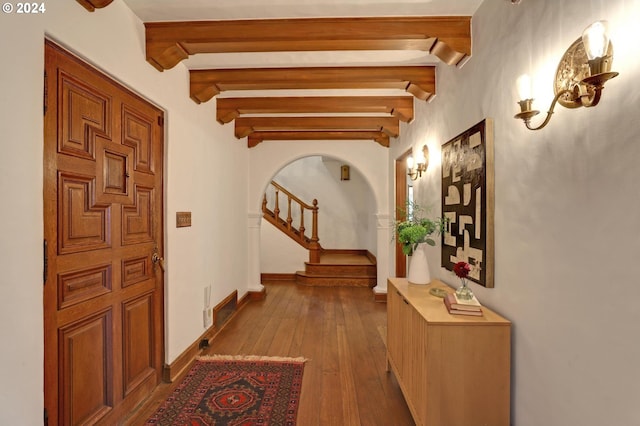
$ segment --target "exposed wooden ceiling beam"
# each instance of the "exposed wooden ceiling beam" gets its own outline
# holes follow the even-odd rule
[[[285,117],[280,116],[276,117],[240,117],[235,120],[235,136],[238,138],[246,137],[255,132],[282,131],[371,131],[382,132],[392,137],[397,137],[399,134],[399,120],[394,117],[369,116],[361,117]]]
[[[113,0],[76,0],[79,4],[86,8],[88,11],[92,12],[96,9],[103,8],[107,6],[112,3]]]
[[[221,92],[229,90],[263,90],[286,89],[396,89],[405,90],[421,100],[426,100],[435,93],[435,66],[386,66],[384,67],[312,67],[290,68],[261,68],[194,70],[190,70],[190,96],[197,103],[206,102]]]
[[[160,71],[171,68],[191,55],[201,53],[300,51],[377,50],[419,50],[431,53],[449,65],[459,64],[464,58],[471,55],[471,16],[429,17],[320,18],[298,19],[237,20],[170,22],[145,23],[146,33],[146,60]]]
[[[244,114],[267,114],[306,113],[310,114],[331,113],[383,113],[390,114],[405,122],[413,120],[413,107],[414,99],[410,96],[348,96],[342,97],[328,96],[326,97],[255,97],[233,98],[217,98],[217,121],[223,124],[227,123]]]
[[[372,140],[385,147],[389,147],[389,135],[381,131],[343,130],[345,131],[260,131],[251,133],[248,137],[247,145],[250,148],[254,147],[263,141],[274,140],[288,141],[292,140],[296,141],[309,140]]]
[[[308,18],[304,19],[232,20],[145,23],[147,60],[160,71],[171,68],[190,55],[203,53],[331,51],[366,50],[420,50],[435,55],[446,64],[458,65],[471,55],[471,16],[450,16],[442,17]],[[399,119],[409,123],[413,117],[413,98],[408,96],[322,96],[305,97],[218,98],[217,119],[221,124],[236,120],[236,136],[248,138],[250,148],[263,140],[372,139],[384,146],[389,146],[389,138],[399,136]],[[190,70],[190,96],[197,103],[206,102],[221,92],[231,90],[331,89],[401,89],[422,100],[428,100],[435,92],[435,66],[371,66],[367,67],[311,67]],[[326,114],[347,113],[388,114],[392,116],[360,117],[276,117],[272,114]],[[113,0],[75,0],[90,11],[108,6]],[[266,117],[240,117],[245,114],[270,114]]]

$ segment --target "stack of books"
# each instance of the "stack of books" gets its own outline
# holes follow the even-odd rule
[[[458,299],[455,293],[448,293],[443,299],[449,313],[456,315],[483,316],[482,311],[480,303],[475,296],[470,300],[464,300]]]

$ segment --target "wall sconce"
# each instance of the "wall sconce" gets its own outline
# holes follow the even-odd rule
[[[411,155],[407,157],[407,161],[408,175],[413,182],[418,178],[422,176],[422,173],[426,171],[428,166],[428,158],[429,158],[427,145],[424,145],[422,151],[417,154],[415,161],[415,170],[414,167],[414,159]]]
[[[521,111],[513,117],[522,119],[529,130],[537,130],[547,126],[557,102],[568,108],[589,107],[596,106],[599,102],[605,82],[617,76],[617,72],[610,72],[613,58],[613,47],[609,40],[607,21],[597,21],[585,29],[581,38],[577,39],[567,50],[559,63],[556,73],[554,87],[555,96],[545,119],[539,127],[531,127],[529,120],[540,112],[532,108],[531,85],[528,76],[524,75],[518,79],[519,103]]]

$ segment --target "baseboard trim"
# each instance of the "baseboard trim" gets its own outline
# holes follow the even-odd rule
[[[377,260],[376,256],[371,253],[372,252],[367,251],[366,254],[367,258],[371,261],[372,264],[377,265]]]
[[[264,300],[266,297],[266,290],[264,287],[262,290],[258,291],[249,291],[239,300],[238,305],[238,309],[242,306],[246,305],[248,302],[253,301],[257,301]]]
[[[169,364],[165,364],[163,371],[163,381],[165,382],[172,383],[186,368],[190,366],[192,362],[204,349],[200,347],[200,342],[204,339],[210,340],[218,331],[213,325],[208,329],[193,343],[175,359],[173,363]]]
[[[184,351],[170,364],[165,364],[163,370],[163,381],[170,383],[177,379],[206,348],[200,347],[201,342],[205,339],[210,342],[237,314],[249,301],[260,300],[266,298],[266,289],[261,291],[251,291],[246,293],[236,304],[236,310],[231,314],[223,325],[218,328],[215,327],[215,322]],[[225,298],[216,306],[219,307],[228,303],[233,297],[237,298],[237,289]]]
[[[387,301],[387,293],[378,293],[374,292],[374,301],[377,302],[382,303],[386,303]]]
[[[296,273],[261,273],[261,283],[264,283],[266,281],[277,281],[296,282]]]

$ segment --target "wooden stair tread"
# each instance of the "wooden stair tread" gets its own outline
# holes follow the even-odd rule
[[[310,273],[306,271],[296,271],[296,274],[299,275],[308,277],[329,278],[363,278],[367,279],[372,277],[375,278],[376,274],[369,274],[365,275],[359,274],[342,274],[338,275],[334,274],[326,274]]]
[[[366,264],[371,265],[375,264],[366,255],[348,254],[321,254],[320,261],[321,264],[334,264],[345,265],[343,264],[351,265],[355,264],[359,265]]]
[[[271,180],[270,190],[272,207],[265,190],[262,204],[263,218],[309,251],[309,262],[305,262],[305,270],[296,272],[295,279],[297,283],[308,285],[331,286],[375,286],[377,281],[377,272],[376,257],[366,249],[325,249],[320,245],[317,231],[318,203],[315,198],[311,204],[306,203],[276,182]],[[299,222],[292,216],[292,202],[296,212],[299,207],[301,213]],[[311,223],[305,223],[305,211],[311,214]],[[284,206],[281,212],[280,194],[286,196]],[[308,228],[312,230],[311,238],[304,235]]]
[[[377,280],[375,276],[340,276],[312,275],[307,274],[300,270],[296,275],[296,283],[309,286],[321,286],[344,287],[371,287],[375,286]]]
[[[328,249],[321,252],[319,262],[305,262],[305,271],[296,271],[296,282],[300,284],[312,286],[338,286],[371,287],[375,286],[377,281],[377,272],[375,256],[365,250],[344,250]]]

